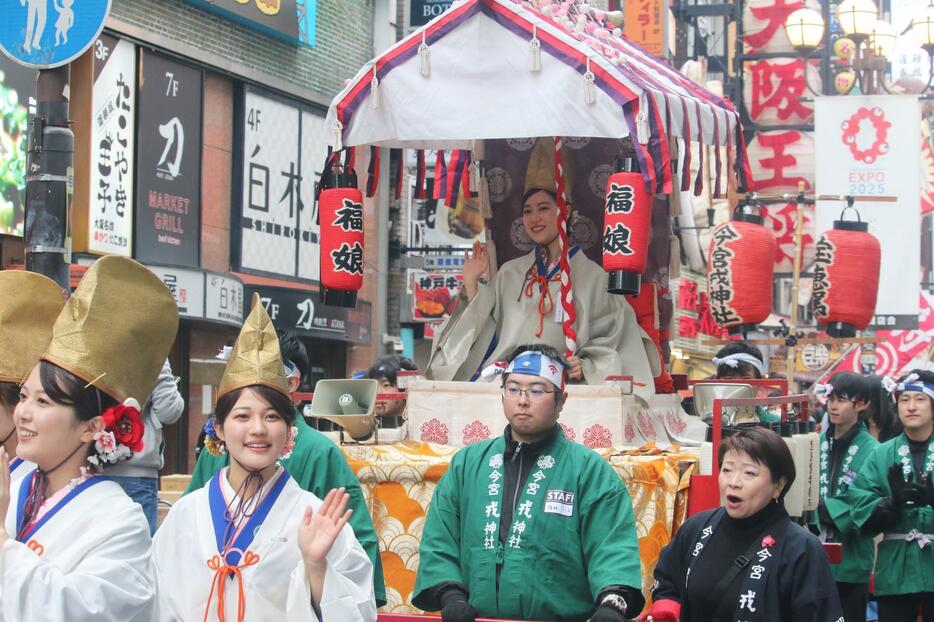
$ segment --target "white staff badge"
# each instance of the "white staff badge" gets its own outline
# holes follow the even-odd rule
[[[548,490],[546,494],[544,509],[544,514],[556,514],[568,517],[573,516],[575,493],[559,490]]]

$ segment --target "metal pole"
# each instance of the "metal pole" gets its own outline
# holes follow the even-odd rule
[[[40,70],[37,81],[37,107],[29,132],[26,184],[25,223],[25,249],[27,270],[42,274],[52,279],[66,291],[70,293],[69,274],[70,253],[66,243],[69,229],[69,212],[73,190],[74,135],[68,126],[69,108],[68,96],[69,70],[68,65],[56,68]]]
[[[795,249],[793,272],[791,307],[789,317],[789,339],[797,340],[796,330],[798,317],[798,298],[803,250],[802,240],[805,202],[804,197],[805,186],[803,181],[798,183],[798,196],[796,200]],[[794,377],[796,353],[796,345],[787,345],[786,350],[786,375],[790,393],[795,393]]]

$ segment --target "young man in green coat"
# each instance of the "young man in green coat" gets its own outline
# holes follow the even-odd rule
[[[852,519],[846,493],[878,443],[869,433],[862,420],[870,401],[870,386],[867,379],[853,372],[839,372],[831,378],[829,384],[818,387],[827,398],[827,408],[830,425],[821,435],[820,454],[820,503],[818,513],[819,530],[822,540],[842,544],[842,562],[831,567],[846,622],[865,622],[870,578],[875,558],[875,546],[872,537],[863,535]]]
[[[565,400],[566,363],[552,347],[540,345],[520,346],[509,355],[503,378],[503,405],[508,424],[503,436],[466,447],[457,453],[433,494],[421,541],[420,560],[412,604],[426,610],[440,610],[443,622],[472,622],[478,617],[575,622],[622,622],[638,615],[643,605],[639,551],[631,501],[625,486],[611,466],[592,450],[565,438],[557,421]]]
[[[900,381],[896,389],[898,413],[905,432],[876,447],[863,466],[855,482],[848,491],[852,519],[865,535],[884,534],[878,548],[874,582],[874,593],[879,603],[879,622],[915,622],[920,606],[924,622],[934,622],[934,486],[930,480],[934,467],[934,372],[915,370]]]
[[[297,432],[294,448],[290,456],[279,461],[302,488],[323,499],[330,490],[343,487],[350,496],[348,507],[353,513],[349,522],[357,539],[366,552],[373,565],[374,588],[377,606],[386,605],[386,594],[378,541],[370,513],[365,501],[359,482],[340,449],[328,438],[307,424],[299,412],[294,422]],[[279,329],[277,333],[291,393],[297,391],[309,367],[309,361],[304,345],[291,331]],[[199,454],[192,477],[185,494],[201,488],[211,479],[216,472],[228,465],[229,459],[227,454],[216,456],[203,449]]]

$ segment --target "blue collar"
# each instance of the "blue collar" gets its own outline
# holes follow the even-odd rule
[[[271,510],[291,476],[284,468],[277,480],[256,509],[236,538],[224,561],[227,565],[234,566],[238,565],[242,555],[252,543],[256,534]],[[227,515],[227,504],[221,489],[220,478],[223,477],[224,469],[220,469],[209,483],[209,502],[218,554],[222,553],[228,543],[225,539],[225,534],[232,521]]]
[[[542,276],[550,280],[560,271],[560,261],[556,262],[553,267],[549,270],[547,264],[547,248],[540,245],[536,245],[535,250],[535,267],[537,275]],[[569,259],[575,255],[580,249],[580,245],[573,245],[569,250],[568,255]]]
[[[91,477],[80,484],[73,489],[51,509],[44,514],[40,520],[24,532],[25,505],[34,481],[37,470],[34,470],[26,476],[21,484],[17,501],[17,540],[23,543],[27,540],[72,500],[82,492],[91,487],[107,479],[99,476]]]

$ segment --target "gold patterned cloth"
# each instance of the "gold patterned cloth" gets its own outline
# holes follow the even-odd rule
[[[37,273],[14,270],[0,271],[0,354],[0,382],[20,383],[35,366],[52,337],[52,328],[65,303],[64,292],[54,281]]]
[[[426,515],[435,486],[447,469],[456,448],[443,445],[414,441],[406,441],[388,446],[343,446],[342,450],[360,481],[379,538],[388,602],[382,611],[394,613],[419,613],[411,601],[419,560],[419,545]],[[598,453],[611,464],[626,484],[633,502],[641,558],[643,593],[649,594],[659,553],[686,518],[688,486],[696,460],[696,455],[660,450],[650,444],[637,450],[599,449]]]
[[[243,387],[262,385],[277,391],[289,398],[289,389],[278,339],[275,329],[258,293],[253,293],[252,308],[243,325],[231,352],[218,389],[218,398]]]

